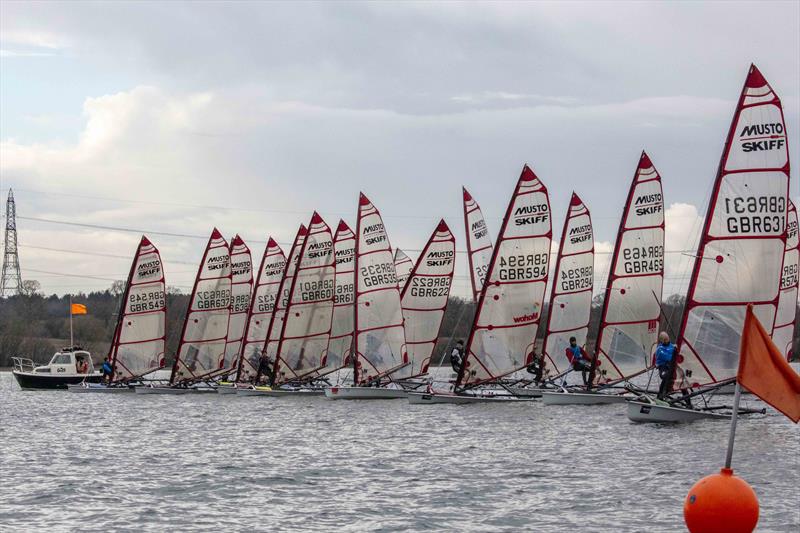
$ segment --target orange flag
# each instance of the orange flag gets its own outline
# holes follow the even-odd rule
[[[83,315],[87,314],[87,307],[83,304],[78,304],[74,303],[72,304],[71,305],[71,314],[74,315]]]
[[[739,384],[784,414],[796,423],[800,420],[800,376],[792,369],[755,315],[751,304],[747,308],[741,339],[739,364],[737,378]]]

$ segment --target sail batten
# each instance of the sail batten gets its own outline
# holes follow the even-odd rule
[[[462,188],[463,196],[463,205],[465,228],[467,239],[467,253],[470,270],[470,277],[473,299],[477,304],[492,257],[493,249],[492,241],[480,207],[466,188]]]

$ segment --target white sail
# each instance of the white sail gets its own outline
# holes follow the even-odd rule
[[[267,329],[268,333],[263,353],[267,355],[270,362],[274,365],[277,355],[291,287],[307,232],[305,225],[301,225],[294,240],[289,254],[289,258],[286,262],[277,293],[278,297],[271,315],[269,325]],[[264,376],[258,370],[254,382],[260,382]]]
[[[781,278],[781,287],[774,329],[772,335],[772,340],[790,362],[794,353],[792,349],[798,300],[798,217],[795,205],[789,199],[789,207],[787,219],[785,252]]]
[[[118,319],[111,351],[112,376],[115,381],[129,380],[161,368],[164,364],[166,305],[164,272],[159,250],[143,235],[133,261],[122,302],[122,309]]]
[[[231,286],[230,252],[227,243],[216,228],[212,232],[202,259],[192,292],[170,381],[174,384],[199,378],[218,371],[224,355],[230,310]]]
[[[334,303],[335,285],[335,262],[331,230],[318,213],[314,212],[308,228],[308,232],[301,250],[299,263],[292,283],[273,373],[275,384],[303,378],[321,369],[323,358],[327,349],[330,336]]]
[[[279,245],[270,237],[265,248],[255,286],[251,299],[244,338],[236,381],[243,382],[249,382],[253,380],[258,369],[260,356],[265,347],[268,327],[275,304],[280,283],[286,264],[286,260],[283,252]]]
[[[588,209],[577,195],[573,192],[562,232],[551,291],[546,332],[543,344],[545,356],[557,374],[569,369],[570,362],[565,353],[568,346],[570,337],[575,337],[578,346],[584,347],[587,340],[593,291],[594,265],[594,243],[591,217]]]
[[[354,380],[356,384],[366,383],[399,369],[408,363],[400,297],[390,243],[380,214],[366,196],[361,193],[358,214],[355,271],[356,280],[355,323],[355,359]]]
[[[595,352],[597,359],[596,382],[602,383],[641,373],[652,366],[652,354],[657,342],[664,269],[664,207],[661,178],[647,154],[642,152],[627,198],[620,223],[605,292],[601,320]]]
[[[335,298],[330,340],[323,367],[319,374],[330,373],[343,367],[350,363],[353,342],[354,312],[353,304],[355,300],[354,285],[355,235],[348,225],[341,219],[334,238],[335,268]]]
[[[752,65],[741,93],[718,170],[687,295],[686,309],[679,337],[678,371],[675,380],[675,388],[700,386],[734,377],[737,371],[740,339],[747,304],[753,303],[755,314],[767,331],[772,331],[778,304],[785,245],[784,240],[788,206],[789,164],[786,129],[780,100],[756,67]]]
[[[234,371],[239,362],[239,358],[243,344],[244,332],[248,317],[251,300],[251,293],[253,284],[251,252],[240,236],[236,235],[231,241],[230,245],[231,267],[231,278],[232,282],[230,308],[230,313],[224,361],[221,365],[222,370]]]
[[[410,275],[401,296],[407,349],[410,361],[410,377],[427,373],[431,360],[431,356],[437,343],[450,292],[455,263],[455,238],[445,222],[441,220],[428,241]]]
[[[397,248],[394,255],[394,262],[398,285],[398,289],[402,292],[402,291],[406,284],[413,268],[414,264],[407,254],[404,253],[401,249]]]
[[[551,241],[551,213],[547,189],[527,165],[523,169],[505,215],[478,304],[467,347],[464,363],[458,376],[456,387],[472,386],[497,379],[524,368],[533,361],[535,340],[540,321],[544,296],[547,283]]]
[[[477,303],[491,261],[493,250],[492,241],[482,213],[480,207],[467,190],[463,187],[463,205],[465,225],[467,240],[467,252],[470,269],[470,275],[473,291],[473,299]]]

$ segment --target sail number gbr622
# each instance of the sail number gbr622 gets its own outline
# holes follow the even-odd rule
[[[547,275],[548,257],[548,253],[538,253],[536,254],[512,255],[507,257],[501,256],[497,276],[500,281],[525,281],[543,278]]]

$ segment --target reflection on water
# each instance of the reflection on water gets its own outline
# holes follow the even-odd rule
[[[360,531],[364,530],[654,532],[683,531],[682,502],[689,487],[700,478],[719,469],[724,457],[728,426],[725,421],[709,421],[675,427],[630,424],[620,406],[545,407],[541,404],[412,406],[403,401],[330,402],[320,398],[247,398],[230,395],[100,395],[19,391],[8,373],[0,375],[1,426],[0,530],[193,530]],[[796,494],[800,481],[800,429],[772,410],[768,415],[739,424],[734,469],[754,486],[761,503],[760,532],[797,531],[800,523]]]

